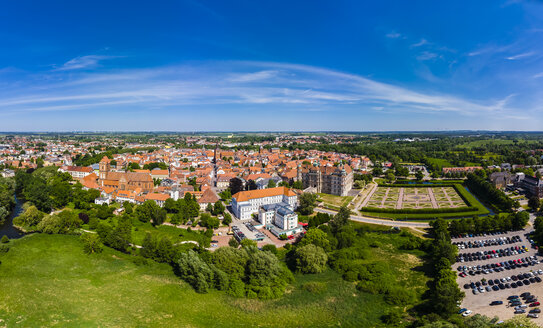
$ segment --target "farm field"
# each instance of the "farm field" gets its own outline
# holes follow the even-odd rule
[[[190,286],[173,274],[171,266],[150,261],[146,264],[135,264],[134,257],[105,247],[103,254],[84,255],[78,236],[34,234],[21,239],[9,241],[10,251],[0,255],[0,317],[4,326],[39,327],[49,326],[68,327],[106,327],[255,327],[319,327],[342,326],[385,327],[379,320],[388,307],[382,295],[374,295],[358,291],[353,283],[343,280],[340,275],[329,269],[319,275],[295,275],[296,281],[289,287],[285,296],[279,299],[267,301],[233,298],[222,292],[213,290],[206,294],[198,294]],[[367,233],[368,242],[380,244],[365,261],[377,261],[395,268],[391,272],[416,294],[415,304],[419,303],[428,279],[422,271],[413,269],[421,266],[420,251],[403,251],[398,249],[404,240],[402,236],[373,233]]]

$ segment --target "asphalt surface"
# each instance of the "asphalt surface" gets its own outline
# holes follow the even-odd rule
[[[389,226],[405,227],[416,228],[430,228],[429,224],[425,222],[401,221],[396,221],[383,219],[379,219],[366,217],[361,216],[351,215],[349,220],[365,223],[382,225]],[[335,211],[321,208],[315,208],[315,211],[318,212],[334,215],[338,212]]]

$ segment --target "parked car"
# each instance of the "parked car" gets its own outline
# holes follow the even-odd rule
[[[491,306],[500,305],[504,304],[503,303],[503,301],[494,301],[490,303]]]

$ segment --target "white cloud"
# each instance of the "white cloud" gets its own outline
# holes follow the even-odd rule
[[[387,38],[396,39],[402,37],[402,34],[395,32],[391,32],[387,34],[386,35]]]
[[[429,44],[429,43],[426,39],[422,38],[419,42],[412,44],[411,47],[418,47]]]
[[[534,75],[533,78],[542,78],[543,76],[543,72],[541,72],[539,73]]]
[[[476,101],[457,96],[419,91],[352,74],[312,66],[267,62],[208,62],[196,64],[144,69],[133,69],[95,73],[53,71],[45,78],[40,78],[8,90],[0,89],[0,111],[45,111],[78,110],[106,108],[114,110],[120,108],[176,108],[187,105],[210,105],[217,106],[234,104],[238,107],[247,106],[262,106],[272,104],[279,108],[289,108],[293,110],[333,110],[338,107],[353,110],[379,110],[389,108],[428,113],[437,112],[452,112],[469,116],[486,113],[500,113],[517,110],[510,107],[512,95],[497,101]]]
[[[506,59],[511,60],[517,60],[522,59],[528,57],[530,57],[536,54],[534,51],[530,51],[528,52],[527,52],[511,56],[507,57],[506,58]]]
[[[243,74],[238,74],[230,79],[231,81],[236,82],[252,82],[256,81],[267,80],[271,78],[276,76],[280,72],[273,70],[264,70],[258,72]]]
[[[423,52],[417,56],[417,59],[423,61],[430,60],[434,59],[438,57],[438,54],[426,51]]]
[[[58,71],[73,70],[88,68],[92,68],[98,66],[99,62],[108,59],[117,58],[114,56],[86,55],[88,56],[82,56],[74,58],[65,63],[61,66],[54,69]]]

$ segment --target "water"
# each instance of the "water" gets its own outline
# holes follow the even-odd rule
[[[14,239],[21,238],[24,234],[18,230],[13,226],[13,219],[21,214],[23,210],[23,201],[19,200],[16,195],[15,198],[16,204],[14,210],[10,216],[6,221],[3,226],[0,227],[0,238],[5,235],[9,237],[10,239]]]

